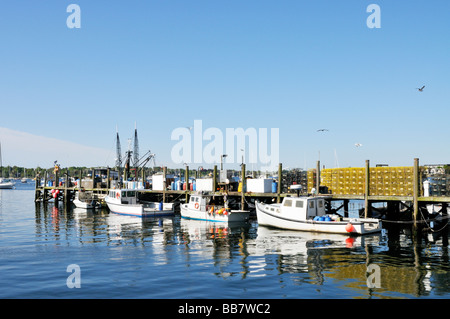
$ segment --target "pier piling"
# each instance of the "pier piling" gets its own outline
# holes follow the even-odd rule
[[[414,158],[413,175],[413,209],[414,225],[417,226],[417,221],[419,209],[419,204],[418,200],[419,194],[419,160],[418,158]]]

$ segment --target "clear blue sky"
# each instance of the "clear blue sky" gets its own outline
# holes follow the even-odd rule
[[[327,167],[363,166],[367,158],[372,164],[383,163],[410,167],[417,156],[421,164],[450,163],[450,149],[448,145],[450,109],[450,1],[441,1],[285,0],[195,0],[147,1],[39,0],[21,1],[3,0],[0,5],[0,128],[61,140],[104,151],[83,152],[83,161],[71,155],[60,160],[62,166],[114,164],[114,146],[115,132],[118,125],[123,151],[137,123],[141,154],[150,149],[157,154],[157,165],[182,166],[171,162],[171,149],[177,143],[169,138],[174,128],[190,126],[198,119],[203,121],[203,128],[216,127],[225,132],[225,128],[279,128],[280,140],[279,155],[284,167],[314,167],[320,151],[320,161]],[[27,145],[15,146],[7,133],[0,137],[4,165],[51,166],[51,161],[31,151]],[[373,2],[381,7],[381,29],[371,29],[366,26],[367,6]],[[81,7],[81,29],[68,29],[66,7],[73,2]],[[43,143],[58,155],[59,148]],[[427,86],[422,93],[415,90],[422,85]],[[328,128],[329,132],[316,132],[321,128]]]

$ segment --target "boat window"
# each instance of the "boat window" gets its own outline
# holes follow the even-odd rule
[[[292,206],[292,200],[285,200],[283,206],[290,207]]]
[[[303,208],[303,201],[296,201],[296,207],[299,208]]]
[[[126,191],[122,191],[122,192],[121,196],[124,197],[126,197]]]
[[[134,197],[135,196],[135,192],[133,191],[129,191],[128,193],[128,197]]]
[[[309,208],[314,208],[314,201],[310,201],[309,204]]]
[[[319,200],[318,203],[318,207],[321,208],[323,207],[323,200]]]

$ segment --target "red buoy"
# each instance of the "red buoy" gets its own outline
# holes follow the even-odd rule
[[[350,223],[349,223],[345,226],[345,230],[350,233],[355,231],[355,230],[354,226]]]

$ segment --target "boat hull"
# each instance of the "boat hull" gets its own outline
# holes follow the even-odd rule
[[[13,189],[15,185],[13,184],[15,183],[7,182],[3,182],[5,183],[0,183],[0,189]]]
[[[264,204],[258,203],[256,205],[256,211],[258,224],[278,228],[292,230],[329,233],[362,235],[372,233],[381,232],[381,222],[377,219],[368,218],[366,219],[358,219],[344,218],[343,221],[316,221],[312,219],[304,220],[298,220],[286,217],[279,213],[267,210]]]
[[[198,220],[202,220],[216,222],[229,222],[227,223],[236,222],[245,222],[249,220],[249,211],[237,210],[232,210],[226,215],[220,215],[197,209],[192,209],[188,207],[188,204],[184,204],[180,206],[181,218]]]
[[[167,216],[174,215],[173,206],[169,206],[173,208],[167,209],[163,208],[162,210],[155,208],[146,207],[142,204],[120,204],[112,203],[105,199],[105,201],[110,211],[117,214],[134,216],[141,217],[150,217]]]

